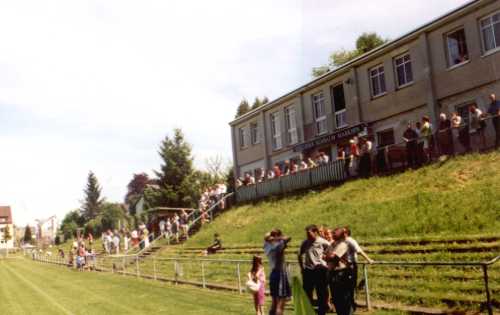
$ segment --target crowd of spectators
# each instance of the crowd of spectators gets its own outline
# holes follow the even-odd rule
[[[374,146],[373,138],[369,136],[355,136],[351,138],[347,146],[339,146],[336,157],[336,161],[343,161],[345,176],[350,177],[360,177],[365,178],[377,173],[383,173],[392,169],[394,162],[399,163],[401,167],[416,168],[429,163],[436,159],[456,155],[460,153],[477,152],[486,150],[486,130],[490,124],[494,132],[496,150],[500,147],[500,103],[497,99],[495,94],[490,94],[490,104],[486,110],[481,110],[476,103],[470,104],[464,113],[454,112],[449,115],[445,113],[440,113],[436,128],[428,116],[423,116],[420,121],[407,123],[407,127],[400,141],[394,144]],[[236,187],[253,185],[279,177],[291,175],[329,163],[331,159],[325,152],[321,151],[312,156],[304,157],[298,160],[287,160],[282,163],[276,163],[272,169],[266,170],[261,168],[252,173],[248,171],[243,177],[236,180]]]

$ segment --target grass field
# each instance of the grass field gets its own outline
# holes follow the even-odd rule
[[[241,295],[218,291],[205,290],[182,286],[171,285],[155,281],[144,280],[105,273],[86,272],[82,273],[65,267],[36,263],[27,259],[20,259],[0,260],[0,314],[10,315],[27,314],[51,315],[60,314],[176,314],[191,315],[198,314],[217,315],[236,314],[240,315],[253,314],[251,297],[247,295]],[[374,315],[394,315],[403,313],[395,311],[375,311],[370,313]],[[294,310],[288,310],[286,314],[292,314]]]
[[[148,314],[252,314],[249,296],[240,296],[223,292],[205,291],[189,287],[178,287],[163,283],[118,276],[105,273],[79,272],[62,267],[35,263],[24,259],[0,260],[0,314],[7,314]]]

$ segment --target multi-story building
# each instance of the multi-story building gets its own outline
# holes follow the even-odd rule
[[[36,240],[39,245],[49,245],[55,243],[55,239],[57,235],[58,225],[57,217],[55,215],[46,219],[36,220],[35,230]]]
[[[338,147],[347,145],[349,139],[356,135],[368,135],[380,147],[400,142],[407,123],[420,121],[423,115],[429,116],[435,126],[440,112],[449,113],[456,111],[468,120],[467,107],[474,102],[484,110],[488,107],[490,93],[500,94],[500,0],[475,0],[349,62],[255,110],[236,119],[230,123],[232,135],[233,155],[236,176],[262,168],[267,169],[287,159],[297,159],[323,151],[335,159]],[[488,133],[492,134],[492,128],[488,126]]]
[[[12,213],[10,206],[0,206],[0,249],[10,249],[14,247],[14,243],[15,237]],[[6,238],[6,235],[11,236]]]

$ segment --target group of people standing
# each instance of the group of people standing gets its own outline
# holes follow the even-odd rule
[[[364,252],[356,241],[351,237],[351,233],[348,227],[341,227],[332,229],[310,225],[305,228],[306,238],[301,244],[298,254],[298,261],[302,277],[303,290],[312,304],[317,306],[317,314],[322,315],[333,309],[340,315],[351,315],[355,308],[354,298],[357,281],[357,267],[358,255],[362,255],[368,263],[373,263],[372,259]],[[269,284],[272,301],[270,315],[284,315],[285,304],[292,294],[285,256],[285,251],[291,239],[283,234],[279,229],[274,229],[265,235],[264,242],[264,252],[269,261],[269,267],[271,271],[269,277]],[[248,275],[249,283],[259,284],[253,290],[255,308],[257,315],[263,315],[266,280],[262,259],[260,256],[254,256],[252,263],[252,268]],[[315,291],[316,300],[313,299]]]
[[[159,226],[160,232],[168,241],[172,238],[177,242],[179,242],[180,238],[185,237],[183,238],[188,239],[189,235],[189,223],[190,217],[185,210],[181,210],[180,217],[176,212],[172,217],[162,218],[159,222]]]
[[[319,166],[327,164],[330,162],[330,158],[324,151],[320,151],[313,157],[308,157],[299,161],[291,160],[285,160],[282,164],[276,163],[273,168],[267,171],[263,168],[257,169],[255,177],[250,173],[246,173],[244,177],[236,179],[236,187],[247,186],[252,185],[276,178],[295,174],[299,172]]]

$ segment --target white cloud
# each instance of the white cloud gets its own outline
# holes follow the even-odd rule
[[[193,146],[198,166],[202,166],[206,157],[218,154],[231,158],[229,122],[234,116],[235,108],[242,97],[267,96],[272,99],[287,92],[308,80],[311,67],[324,63],[332,50],[342,47],[349,48],[357,35],[364,31],[376,31],[384,36],[393,38],[466,1],[463,0],[417,1],[403,3],[395,0],[377,1],[360,0],[274,1],[139,1],[76,1],[62,0],[5,2],[0,3],[0,138],[2,149],[0,156],[0,204],[13,204],[16,219],[21,225],[32,219],[56,213],[60,216],[79,205],[88,170],[94,170],[104,187],[104,193],[110,200],[121,201],[126,185],[133,172],[150,172],[160,164],[156,151],[162,138],[175,127],[182,127]]]

